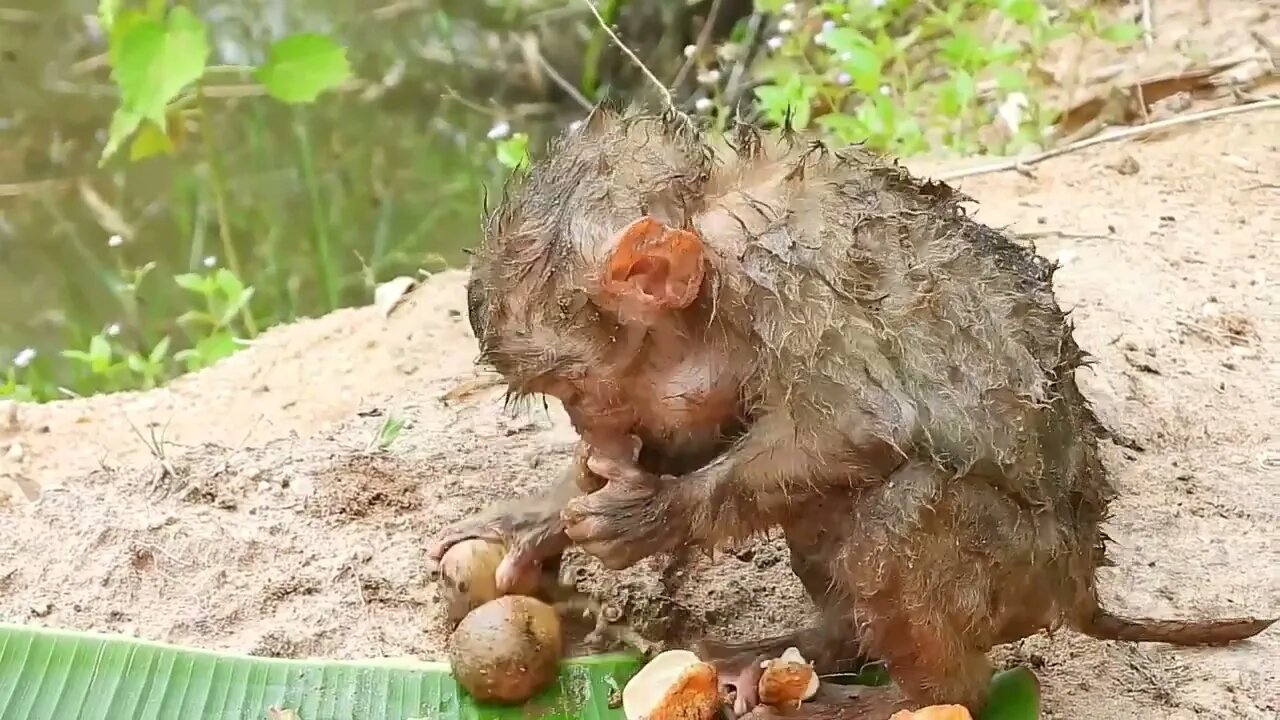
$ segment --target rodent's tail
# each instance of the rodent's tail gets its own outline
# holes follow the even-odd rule
[[[1279,619],[1233,618],[1197,621],[1162,620],[1147,618],[1126,618],[1115,615],[1096,605],[1092,614],[1085,617],[1078,630],[1095,638],[1139,642],[1161,642],[1185,646],[1200,646],[1223,645],[1255,636],[1275,623]]]

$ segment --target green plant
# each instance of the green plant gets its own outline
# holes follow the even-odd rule
[[[384,451],[389,448],[399,436],[406,423],[404,419],[389,413],[380,425],[378,430],[368,444],[367,450],[373,450]]]
[[[148,389],[157,386],[168,374],[167,366],[170,338],[164,337],[146,353],[131,350],[113,340],[112,333],[104,332],[93,336],[85,350],[69,349],[62,351],[62,356],[79,364],[83,372],[91,377],[93,385],[100,389],[110,391],[134,388]]]
[[[1047,81],[1042,67],[1052,44],[1071,37],[1127,45],[1141,34],[1134,23],[1109,22],[1090,5],[1053,7],[1044,0],[954,0],[920,3],[909,0],[852,0],[814,4],[757,0],[756,9],[776,14],[775,34],[766,41],[767,57],[761,61],[757,73],[764,82],[753,90],[759,111],[768,123],[804,128],[814,124],[840,144],[859,142],[905,155],[943,148],[962,153],[1015,151],[1042,143],[1058,112],[1046,102]]]
[[[206,25],[185,6],[149,0],[143,8],[128,8],[124,0],[99,0],[99,19],[109,38],[108,53],[114,79],[120,91],[120,103],[114,112],[100,161],[103,165],[131,138],[130,159],[136,161],[157,154],[174,152],[176,144],[188,134],[187,123],[198,123],[209,112],[203,89],[209,76],[229,74],[252,77],[272,97],[289,104],[309,103],[321,93],[347,81],[352,73],[344,50],[329,38],[311,33],[288,36],[275,42],[267,49],[267,62],[260,66],[207,66],[211,50]],[[238,276],[244,276],[227,215],[225,175],[207,122],[199,130],[217,209],[221,243],[230,269]],[[244,320],[251,335],[257,332],[251,316],[246,312]],[[327,246],[317,253],[323,263]]]
[[[135,163],[157,156],[176,156],[198,135],[198,161],[205,165],[206,188],[213,199],[220,245],[228,267],[205,273],[178,274],[173,281],[195,296],[198,306],[177,318],[191,345],[170,356],[172,342],[168,333],[158,337],[142,316],[139,292],[157,265],[153,260],[131,267],[120,250],[113,252],[113,264],[98,271],[124,313],[120,323],[111,323],[112,332],[97,332],[55,355],[73,364],[71,388],[62,388],[45,379],[44,360],[20,356],[4,373],[0,396],[25,400],[47,400],[60,395],[154,387],[180,371],[202,368],[237,350],[239,336],[253,337],[260,327],[250,304],[255,292],[239,279],[245,276],[228,211],[226,176],[221,164],[222,153],[211,130],[208,89],[229,78],[242,87],[247,80],[263,94],[290,105],[306,104],[349,80],[352,72],[344,49],[328,37],[311,33],[294,34],[277,40],[265,49],[265,62],[258,66],[209,65],[211,47],[205,23],[185,4],[151,0],[99,0],[98,18],[108,40],[108,60],[119,95],[98,164],[105,165],[127,148],[128,162]],[[319,273],[331,305],[337,303],[332,271]],[[330,252],[322,237],[314,256],[324,265]],[[118,234],[107,242],[114,250],[126,242]]]
[[[233,325],[237,317],[246,313],[255,288],[248,287],[230,270],[221,268],[207,274],[189,273],[178,275],[174,279],[177,285],[198,297],[204,307],[188,311],[178,318],[178,322],[186,328],[194,341],[193,346],[178,352],[174,358],[183,363],[189,371],[206,367],[235,352],[239,344]]]

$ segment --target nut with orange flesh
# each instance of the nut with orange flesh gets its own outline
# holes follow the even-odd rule
[[[958,705],[935,705],[913,711],[903,710],[892,715],[889,720],[972,720],[972,716],[964,706]]]
[[[624,687],[622,695],[624,714],[628,720],[713,720],[719,715],[722,703],[719,688],[718,674],[713,666],[700,660],[694,653],[686,650],[672,650],[657,654]]]
[[[790,647],[777,659],[762,661],[761,666],[763,670],[758,685],[759,700],[764,704],[785,709],[796,709],[803,701],[813,698],[819,687],[819,679],[812,666],[804,660],[797,648]]]
[[[461,541],[450,548],[439,561],[438,591],[445,608],[445,614],[450,624],[457,624],[470,611],[505,594],[498,590],[496,577],[498,568],[509,548],[503,543],[486,539],[475,538]],[[508,594],[523,595],[533,595],[538,591],[537,579],[536,575],[528,578],[524,585],[514,589]]]

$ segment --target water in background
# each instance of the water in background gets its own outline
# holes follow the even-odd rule
[[[331,33],[347,48],[357,77],[381,82],[380,87],[323,96],[317,104],[295,108],[261,97],[211,99],[214,137],[226,177],[231,232],[249,283],[258,287],[253,307],[262,324],[370,300],[371,283],[433,265],[456,264],[478,237],[484,186],[495,187],[502,173],[487,135],[497,119],[484,108],[505,91],[508,73],[489,61],[496,50],[491,31],[510,21],[508,3],[335,0],[223,0],[195,3],[211,30],[215,64],[258,62],[271,39],[303,30]],[[89,337],[116,323],[144,349],[165,333],[182,336],[174,320],[191,302],[173,283],[173,275],[223,261],[213,195],[195,136],[181,158],[152,159],[132,165],[120,157],[104,170],[96,167],[116,96],[102,61],[106,45],[93,17],[97,0],[0,0],[0,313],[0,367],[26,346],[46,357],[66,347],[83,347]],[[126,270],[157,262],[138,290],[143,303],[131,311],[113,289]],[[452,89],[468,102],[444,98]]]

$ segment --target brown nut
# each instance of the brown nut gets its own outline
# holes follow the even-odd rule
[[[445,608],[445,615],[450,623],[457,623],[472,610],[505,594],[534,595],[538,589],[536,576],[531,576],[523,586],[513,589],[511,593],[500,593],[497,587],[496,572],[508,549],[504,543],[485,539],[469,539],[457,543],[446,552],[439,562],[438,592]]]
[[[467,614],[449,638],[447,650],[453,672],[460,685],[480,702],[523,703],[557,678],[563,649],[560,619],[552,607],[529,596],[509,595],[486,603]]]

